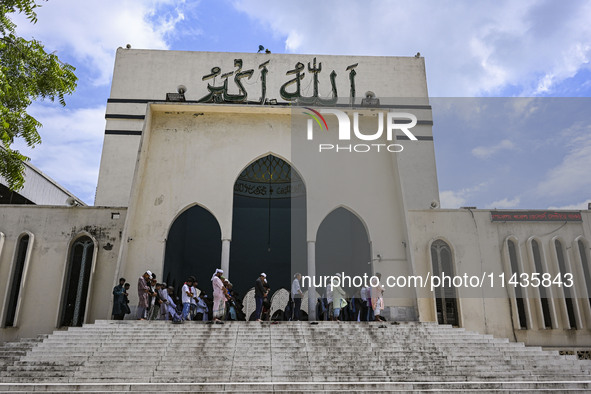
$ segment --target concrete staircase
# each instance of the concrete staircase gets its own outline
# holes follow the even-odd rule
[[[98,321],[83,327],[57,331],[44,338],[16,343],[6,343],[0,349],[0,392],[31,391],[62,392],[81,391],[104,392],[188,392],[255,391],[259,392],[426,391],[543,391],[566,392],[591,390],[591,363],[576,360],[576,356],[565,356],[501,339],[431,323],[382,323],[326,322],[284,322],[277,324],[250,322],[229,322],[221,326],[190,322],[180,325],[157,321]]]
[[[7,342],[0,345],[0,373],[4,373],[10,365],[11,366],[23,356],[40,342],[47,338],[47,335],[43,335],[36,338],[32,338],[22,339],[17,342]]]

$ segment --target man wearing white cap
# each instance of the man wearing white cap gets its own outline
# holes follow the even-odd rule
[[[220,322],[225,313],[225,295],[223,281],[219,278],[223,275],[223,270],[217,268],[214,274],[211,279],[212,283],[214,304],[213,305],[213,320],[216,322]]]
[[[150,293],[150,289],[147,284],[147,280],[151,280],[152,276],[151,271],[147,270],[138,280],[138,297],[139,299],[137,311],[137,315],[136,316],[138,320],[145,320],[145,314],[148,307],[148,294]]]
[[[262,308],[264,299],[267,293],[264,285],[266,280],[266,274],[262,272],[255,282],[255,301],[256,303],[255,318],[257,321],[261,321],[260,317],[261,317]]]

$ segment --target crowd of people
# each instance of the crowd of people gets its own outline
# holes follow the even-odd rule
[[[288,305],[270,317],[270,290],[265,273],[261,273],[254,283],[256,309],[251,316],[246,316],[243,309],[242,301],[230,282],[223,276],[223,270],[217,268],[211,279],[213,294],[209,297],[197,287],[198,283],[195,276],[189,276],[182,285],[179,296],[174,287],[158,281],[155,274],[148,270],[138,279],[137,290],[139,299],[135,317],[139,320],[170,320],[176,324],[191,320],[220,324],[228,320],[307,320],[307,316],[302,316],[301,307],[302,299],[304,295],[301,288],[301,273],[296,273],[292,282]],[[329,285],[322,297],[317,299],[316,308],[316,317],[320,320],[347,321],[385,321],[382,315],[383,307],[383,286],[365,287],[357,290],[352,297],[348,297],[346,292],[342,287]],[[128,294],[130,285],[125,278],[119,278],[119,284],[113,288],[113,305],[112,314],[114,320],[123,320],[126,314],[130,314]],[[375,275],[381,277],[379,273]]]
[[[381,285],[364,287],[356,290],[353,296],[349,298],[341,286],[333,286],[329,284],[326,289],[324,296],[318,299],[316,305],[316,312],[318,320],[349,321],[384,321],[386,320],[382,315],[384,308],[383,293],[385,288]],[[376,276],[381,280],[381,274],[376,272]],[[334,275],[341,277],[338,273]]]
[[[234,291],[230,282],[222,276],[223,270],[217,269],[212,278],[212,284],[214,289],[213,297],[209,297],[197,287],[198,283],[194,276],[189,276],[180,289],[180,293],[175,292],[175,286],[169,286],[164,282],[158,282],[155,274],[148,270],[139,278],[137,284],[138,304],[135,316],[137,320],[170,320],[174,322],[181,322],[190,320],[205,321],[215,323],[221,323],[225,320],[244,320],[243,308],[240,299]],[[130,286],[124,278],[120,278],[119,283],[113,290],[113,305],[112,314],[114,320],[123,320],[126,314],[130,314],[128,294]]]

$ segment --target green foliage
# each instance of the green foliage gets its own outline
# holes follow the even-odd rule
[[[69,64],[61,62],[55,54],[46,53],[42,44],[35,40],[27,40],[15,34],[16,25],[9,18],[10,14],[23,13],[32,24],[37,21],[35,10],[39,5],[33,0],[0,0],[0,176],[4,177],[9,188],[20,191],[24,184],[24,163],[30,159],[10,147],[16,138],[22,138],[30,148],[41,142],[38,130],[42,125],[33,117],[27,113],[27,109],[34,100],[48,99],[52,101],[58,100],[61,105],[65,106],[64,95],[74,93],[77,79],[74,73],[75,68]]]

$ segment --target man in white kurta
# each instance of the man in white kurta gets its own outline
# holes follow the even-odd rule
[[[383,294],[384,290],[382,285],[378,282],[377,286],[372,286],[371,291],[371,296],[372,308],[374,313],[374,317],[375,321],[382,321],[386,320],[381,317],[381,313],[384,307],[383,298]],[[381,280],[381,274],[376,272],[376,277]]]
[[[213,317],[214,321],[219,321],[224,316],[225,308],[225,295],[223,282],[220,278],[224,271],[220,269],[216,269],[216,271],[212,277],[213,297],[214,302],[213,307]]]

